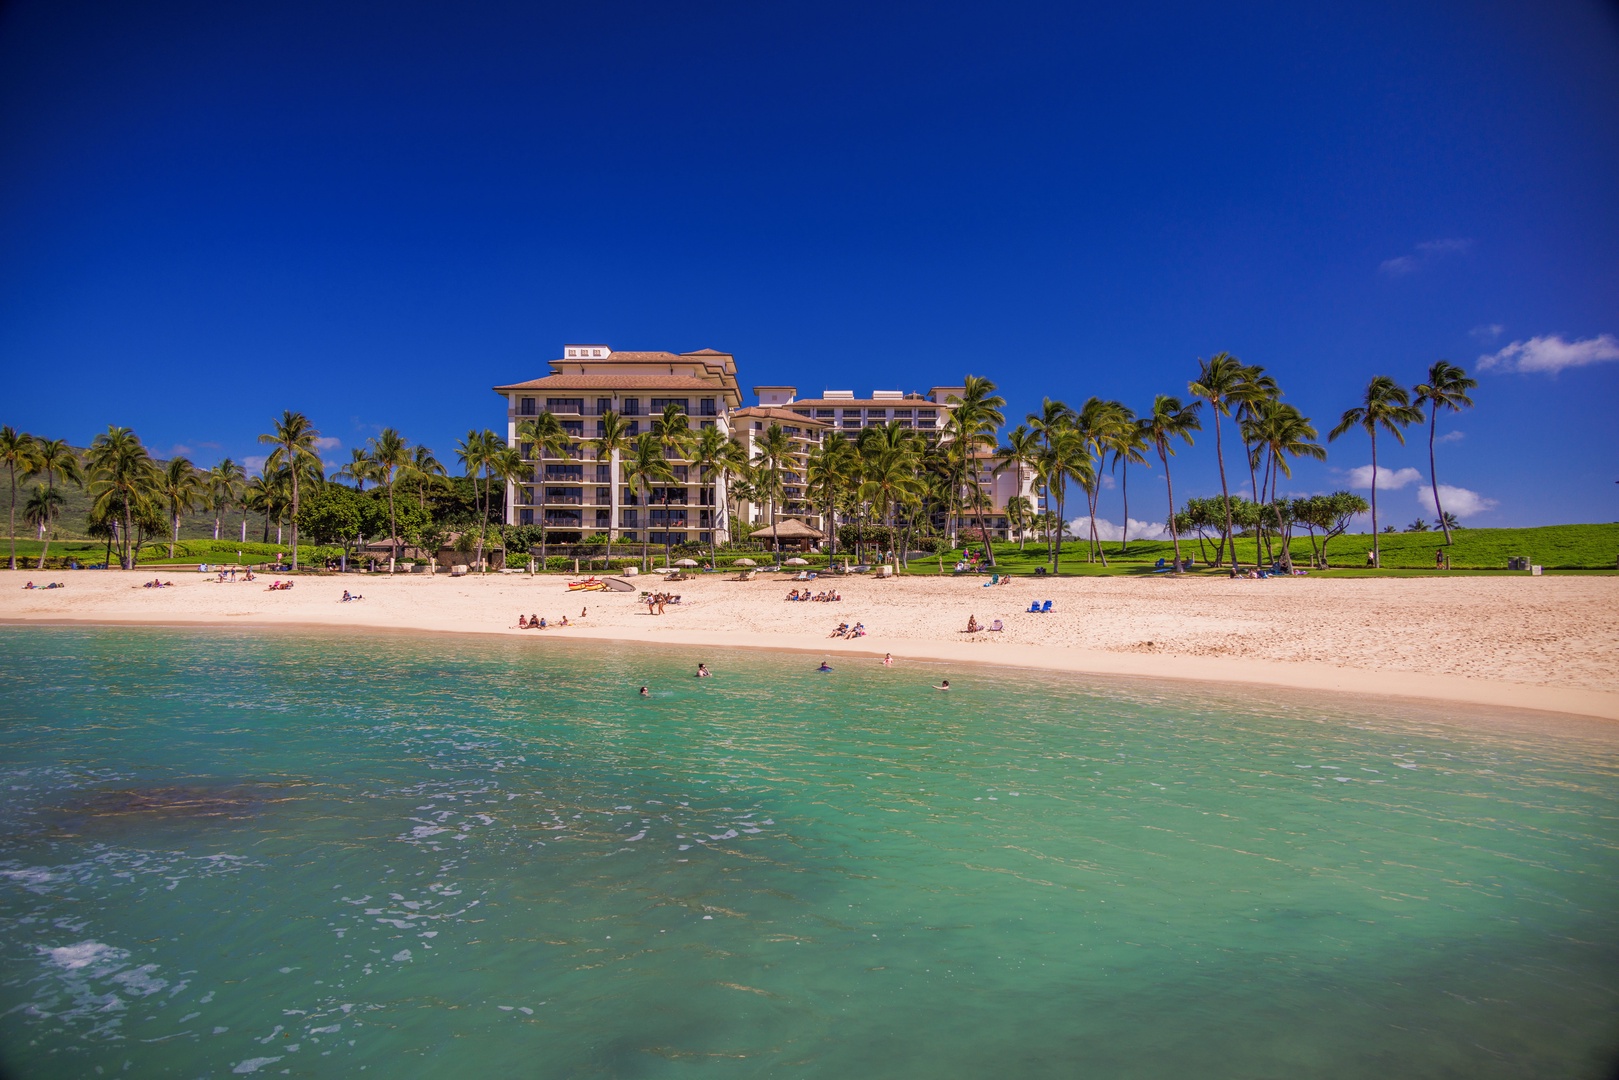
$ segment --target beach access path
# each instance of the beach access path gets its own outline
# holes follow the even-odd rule
[[[796,584],[785,575],[760,574],[750,582],[710,573],[666,587],[683,601],[653,616],[635,593],[568,593],[564,574],[300,576],[292,591],[268,591],[273,575],[227,584],[193,571],[160,571],[172,588],[142,589],[156,574],[146,571],[0,571],[0,622],[324,627],[524,635],[537,645],[561,636],[718,647],[763,647],[956,663],[984,663],[1106,675],[1244,683],[1543,710],[1619,719],[1619,576],[1242,579],[1081,577],[1013,579],[1013,584],[984,588],[984,578],[822,577],[809,586],[841,592],[841,603],[783,601]],[[568,619],[578,625],[543,631],[517,630],[519,614]],[[841,622],[866,624],[867,636],[851,642],[826,636]],[[962,633],[971,615],[984,627],[1001,619],[1003,632]],[[664,589],[658,574],[629,579],[644,589]],[[29,582],[64,581],[64,590],[25,590]],[[1054,601],[1049,615],[1026,612],[1035,599]],[[365,597],[342,604],[344,589]]]

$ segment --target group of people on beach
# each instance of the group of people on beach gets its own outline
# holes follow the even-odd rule
[[[856,622],[852,627],[846,622],[842,622],[829,636],[835,638],[845,638],[852,639],[866,636],[867,631],[862,622]]]
[[[268,588],[267,591],[287,591],[293,588],[295,583],[291,580],[283,582],[276,578]]]
[[[648,607],[648,615],[661,615],[665,613],[665,607],[669,604],[681,604],[681,598],[680,594],[671,594],[660,592],[652,592],[644,595],[643,601]]]
[[[51,589],[65,588],[65,583],[53,582],[41,586],[34,583],[30,580],[23,587],[24,590]]]
[[[560,621],[552,622],[535,614],[526,617],[520,614],[517,628],[524,629],[546,630],[552,628],[564,628],[574,625],[565,614]],[[579,619],[584,620],[588,614],[588,608],[582,608]]]
[[[233,566],[226,568],[217,569],[217,583],[232,583],[238,581],[238,567]],[[250,569],[246,569],[243,573],[241,580],[250,582],[256,579]]]
[[[694,678],[707,678],[712,677],[712,673],[707,667],[706,662],[699,662],[694,673]],[[816,669],[816,673],[829,674],[835,671],[824,658]],[[895,664],[891,653],[885,653],[880,665],[890,668]],[[949,679],[943,679],[940,684],[932,686],[934,690],[947,691],[951,689]],[[640,697],[649,699],[652,695],[649,686],[641,685],[638,692]]]
[[[807,588],[801,591],[796,588],[785,597],[785,601],[792,602],[804,601],[825,602],[840,602],[843,597],[834,589],[814,594]]]

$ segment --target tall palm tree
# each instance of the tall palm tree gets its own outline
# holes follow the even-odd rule
[[[545,568],[547,556],[546,508],[548,499],[548,483],[545,474],[545,459],[555,456],[564,464],[571,461],[572,439],[558,418],[548,410],[540,412],[534,419],[524,421],[518,426],[517,436],[519,444],[531,447],[536,464],[533,471],[539,496],[541,543],[541,570]]]
[[[46,490],[53,495],[60,494],[55,491],[55,479],[60,476],[64,482],[83,489],[86,480],[82,465],[76,452],[64,440],[56,439],[47,440],[37,439],[35,445],[35,460],[32,475],[43,475],[46,479]],[[51,517],[36,569],[43,569],[48,547],[54,535],[54,527],[60,512],[60,502],[47,497],[47,502],[59,507]]]
[[[1126,551],[1130,519],[1128,512],[1128,465],[1132,463],[1148,465],[1145,453],[1148,443],[1145,418],[1139,418],[1126,406],[1120,404],[1117,422],[1106,445],[1112,455],[1112,468],[1121,468],[1120,483],[1123,519],[1120,552]]]
[[[1018,479],[1018,487],[1021,492],[1025,475],[1032,474],[1038,478],[1042,445],[1040,435],[1024,424],[1019,424],[1007,433],[1006,441],[996,453],[1000,460],[993,470],[996,475],[1010,469]],[[1021,524],[1013,526],[1011,500],[1007,501],[1008,523],[1019,531],[1019,552],[1024,550],[1024,531],[1033,515],[1032,502],[1023,496],[1015,496],[1028,504],[1027,513],[1019,515]]]
[[[91,515],[103,521],[119,523],[120,566],[126,570],[133,569],[135,556],[134,531],[137,519],[150,516],[158,481],[158,471],[148,451],[131,429],[111,426],[93,440],[87,455],[88,470],[91,477]]]
[[[388,499],[391,554],[389,573],[393,572],[394,566],[401,554],[397,525],[395,501],[395,485],[401,470],[409,466],[411,459],[409,446],[395,428],[385,428],[375,437],[368,440],[367,455],[375,471],[374,476],[386,489]]]
[[[174,560],[181,517],[195,507],[204,493],[204,485],[202,476],[190,461],[181,455],[170,459],[162,470],[159,482],[159,493],[167,506],[170,529],[168,558]]]
[[[965,494],[970,488],[971,502],[977,508],[982,541],[990,567],[996,564],[983,509],[983,496],[976,456],[979,451],[991,451],[996,447],[999,428],[1005,423],[1003,411],[1006,401],[995,393],[996,385],[989,379],[968,374],[964,380],[964,391],[959,400],[953,396],[946,400],[957,403],[946,423],[957,458],[961,488]]]
[[[778,524],[777,512],[785,490],[782,473],[791,466],[794,447],[791,439],[779,423],[772,422],[755,445],[758,452],[754,465],[755,483],[765,496],[769,507],[767,515],[772,529],[774,550],[778,560],[780,556],[780,542],[776,530]]]
[[[1477,381],[1467,376],[1464,369],[1445,360],[1439,360],[1430,366],[1427,381],[1414,387],[1415,407],[1427,406],[1430,420],[1430,479],[1438,518],[1444,532],[1446,546],[1452,544],[1451,529],[1452,516],[1445,513],[1440,502],[1435,459],[1435,441],[1437,417],[1442,408],[1457,412],[1474,405],[1467,391],[1477,387]]]
[[[1233,398],[1235,418],[1243,441],[1250,470],[1251,489],[1254,503],[1260,503],[1263,488],[1259,481],[1256,462],[1261,458],[1259,420],[1268,406],[1280,400],[1282,394],[1274,378],[1266,373],[1261,365],[1247,365]]]
[[[1005,511],[1009,527],[1018,534],[1019,552],[1025,549],[1026,531],[1034,516],[1033,501],[1026,496],[1018,495],[1007,498]]]
[[[486,429],[482,433],[473,428],[456,446],[455,452],[465,471],[465,475],[473,481],[475,502],[481,511],[475,561],[482,564],[488,514],[489,491],[488,470],[493,454],[504,442],[493,431]],[[479,503],[480,479],[484,479],[482,501]]]
[[[1282,506],[1277,499],[1276,490],[1280,476],[1291,476],[1289,458],[1309,457],[1319,461],[1327,457],[1325,449],[1313,441],[1319,435],[1313,423],[1294,406],[1274,400],[1262,408],[1256,434],[1262,440],[1259,446],[1267,454],[1266,473],[1269,487],[1266,498],[1282,542],[1283,553],[1289,556],[1289,528],[1283,519]]]
[[[1067,482],[1073,480],[1088,492],[1096,483],[1094,462],[1083,434],[1072,424],[1054,428],[1051,434],[1051,446],[1045,453],[1042,469],[1054,493],[1057,506],[1057,518],[1051,525],[1056,534],[1056,541],[1052,556],[1052,574],[1060,574],[1060,554],[1067,526],[1065,513]]]
[[[650,488],[654,483],[674,481],[674,474],[665,457],[663,445],[657,435],[648,432],[635,437],[620,462],[625,483],[638,491],[641,505],[646,507],[648,516],[645,528],[640,528],[642,540],[642,568],[647,570],[650,524]]]
[[[209,507],[214,513],[213,539],[217,541],[220,537],[223,513],[235,505],[240,496],[242,484],[245,480],[245,472],[228,456],[205,473],[204,482]],[[245,518],[244,514],[243,539],[245,542]]]
[[[671,402],[665,405],[660,416],[652,419],[651,430],[663,449],[666,461],[688,460],[695,437],[688,417],[682,406]],[[672,533],[666,525],[666,563],[672,552]],[[666,488],[664,502],[665,510],[668,504],[668,493]],[[678,484],[678,476],[674,477]]]
[[[10,542],[10,554],[9,569],[16,570],[15,538],[15,512],[17,501],[17,476],[19,471],[26,474],[34,471],[36,466],[36,438],[28,433],[19,433],[9,425],[0,427],[0,464],[6,465],[10,480],[10,497],[8,535]]]
[[[1176,454],[1171,441],[1179,437],[1188,446],[1195,445],[1191,433],[1202,428],[1197,414],[1202,402],[1184,404],[1177,398],[1167,395],[1156,395],[1151,414],[1143,419],[1144,432],[1155,448],[1164,467],[1169,506],[1168,524],[1171,532],[1175,561],[1174,574],[1178,576],[1182,573],[1175,505],[1168,458]]]
[[[308,465],[320,466],[314,445],[319,433],[303,414],[284,409],[282,417],[274,423],[274,431],[259,435],[259,443],[275,445],[266,464],[287,465],[290,477],[290,501],[291,523],[292,568],[298,570],[298,516],[300,496],[300,474],[305,472]]]
[[[628,424],[616,411],[607,410],[598,419],[598,436],[586,443],[598,464],[604,462],[617,466],[633,445]],[[612,540],[620,526],[615,514],[609,522],[606,551],[607,567],[611,567]],[[610,506],[616,506],[618,488],[615,482]]]
[[[1039,438],[1043,451],[1040,473],[1042,479],[1048,547],[1053,561],[1053,573],[1056,572],[1060,540],[1060,536],[1053,527],[1053,522],[1060,520],[1060,509],[1056,518],[1049,516],[1053,513],[1052,490],[1051,486],[1053,477],[1049,470],[1055,440],[1062,431],[1071,426],[1074,416],[1073,410],[1063,402],[1045,398],[1039,413],[1029,413],[1026,418],[1030,428]],[[1054,535],[1056,547],[1052,547]]]
[[[1338,425],[1329,432],[1328,439],[1333,441],[1352,428],[1358,426],[1364,429],[1370,438],[1372,458],[1372,485],[1370,502],[1373,531],[1373,566],[1381,566],[1378,534],[1377,486],[1378,470],[1376,440],[1378,427],[1383,428],[1404,445],[1403,427],[1422,419],[1422,410],[1410,404],[1409,393],[1389,376],[1373,377],[1367,386],[1362,404],[1344,412]]]
[[[1205,361],[1201,361],[1198,378],[1188,384],[1188,393],[1209,402],[1215,417],[1217,456],[1221,481],[1226,534],[1231,541],[1230,557],[1233,570],[1238,564],[1234,535],[1229,491],[1224,461],[1220,416],[1231,416],[1232,405],[1241,398],[1247,384],[1247,368],[1236,358],[1223,351]]]
[[[494,479],[498,479],[501,483],[504,504],[506,492],[532,476],[532,467],[522,456],[518,447],[501,445],[494,448],[489,459],[489,467]],[[500,535],[503,557],[509,566],[509,555],[506,544],[506,528],[511,516],[509,505],[503,505],[500,528]]]
[[[267,461],[258,474],[246,484],[243,498],[244,524],[248,509],[260,513],[264,520],[262,541],[268,543],[271,523],[276,527],[276,541],[279,545],[282,540],[282,525],[290,499],[290,477],[286,469],[272,466]]]
[[[1096,516],[1101,484],[1100,470],[1109,449],[1120,436],[1121,429],[1134,422],[1126,419],[1128,411],[1121,403],[1092,397],[1078,410],[1073,429],[1080,435],[1085,453],[1092,460],[1088,478],[1082,485],[1087,495],[1090,524],[1089,530],[1090,562],[1099,556],[1103,566],[1107,565],[1096,524]]]
[[[714,519],[710,526],[710,561],[712,565],[717,557],[717,542],[715,538],[719,531],[728,531],[728,516],[725,505],[727,500],[719,497],[719,492],[728,490],[730,473],[742,462],[741,447],[716,426],[701,428],[690,450],[693,467],[697,468],[699,484],[711,486],[715,496],[712,502]]]
[[[871,504],[878,519],[889,527],[890,543],[897,564],[899,544],[895,512],[902,506],[920,502],[924,492],[924,485],[918,473],[920,445],[915,432],[896,421],[890,421],[882,427],[866,429],[859,448],[863,459],[863,478],[859,488],[859,498]]]

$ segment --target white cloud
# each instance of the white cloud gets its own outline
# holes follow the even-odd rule
[[[314,446],[320,450],[331,450],[340,448],[342,444],[340,439],[336,437],[317,437],[314,441]]]
[[[1417,243],[1413,252],[1384,260],[1380,265],[1380,271],[1386,275],[1396,277],[1408,275],[1443,257],[1454,254],[1465,254],[1472,246],[1472,240],[1464,238],[1445,238]]]
[[[1459,430],[1454,430],[1438,436],[1435,440],[1436,443],[1449,443],[1462,441],[1465,437],[1465,433]]]
[[[1425,477],[1415,468],[1390,469],[1381,465],[1377,470],[1377,487],[1379,491],[1398,490],[1413,484],[1422,483]],[[1352,488],[1371,489],[1373,476],[1373,467],[1369,464],[1353,468],[1347,471],[1347,481]]]
[[[1101,487],[1105,490],[1114,490],[1117,486],[1117,482],[1113,476],[1109,474],[1103,474],[1101,478]]]
[[[248,456],[244,458],[243,463],[244,469],[250,474],[259,472],[263,467],[267,460],[267,456],[257,456]]]
[[[182,444],[176,444],[169,449],[167,456],[168,458],[188,456],[193,452],[192,447]]]
[[[1507,372],[1530,373],[1545,372],[1555,374],[1566,368],[1584,366],[1601,362],[1619,360],[1619,339],[1608,333],[1592,338],[1566,342],[1560,335],[1552,334],[1514,342],[1494,353],[1479,356],[1478,366],[1482,370],[1499,369]]]
[[[1498,504],[1497,500],[1487,498],[1474,491],[1441,483],[1439,489],[1440,500],[1445,511],[1459,518],[1465,518],[1494,509]],[[1416,493],[1418,506],[1437,515],[1431,488],[1419,488]]]
[[[1167,539],[1169,535],[1166,524],[1162,522],[1147,522],[1131,518],[1129,522],[1129,538],[1144,540]],[[1123,530],[1120,525],[1102,517],[1097,517],[1096,522],[1098,534],[1101,540],[1109,542],[1117,542],[1123,538]],[[1073,535],[1082,539],[1089,537],[1089,519],[1087,515],[1073,519],[1069,524],[1069,528]]]
[[[1484,345],[1493,344],[1506,331],[1503,324],[1483,324],[1473,328],[1470,332],[1470,336]]]

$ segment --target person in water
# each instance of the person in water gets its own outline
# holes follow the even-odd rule
[[[710,677],[711,674],[707,668],[705,663],[699,663],[695,675],[698,678]]]
[[[817,670],[820,673],[830,673],[834,670],[823,660]]]
[[[646,686],[642,686],[639,691],[640,696],[644,698],[650,697],[649,688]]]
[[[882,661],[883,666],[891,667],[893,664],[893,659],[891,653],[885,653],[885,656]]]
[[[942,680],[942,684],[934,687],[934,689],[942,691],[947,691],[951,689],[949,679]]]

